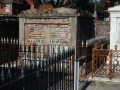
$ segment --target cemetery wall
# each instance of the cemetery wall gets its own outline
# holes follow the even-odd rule
[[[110,22],[108,21],[96,21],[95,24],[95,37],[99,37],[106,36],[108,40],[110,37]]]

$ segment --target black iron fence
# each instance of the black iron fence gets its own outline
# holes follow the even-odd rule
[[[79,62],[79,66],[80,70],[79,69],[79,74],[81,77],[85,77],[91,72],[92,68],[92,51],[93,45],[88,45],[87,41],[86,43],[82,42],[82,45],[75,48],[78,49],[76,51],[77,61]]]
[[[85,45],[83,42],[81,46],[74,47],[76,46],[70,46],[50,45],[37,45],[33,44],[29,45],[22,45],[18,44],[18,40],[16,39],[4,38],[1,39],[0,48],[0,90],[47,90],[78,90],[74,87],[78,87],[76,83],[78,83],[79,82],[75,82],[80,79],[78,75],[83,76],[87,76],[87,74],[91,72],[91,68],[92,66],[91,62],[92,58],[91,49],[92,51],[92,46],[88,46],[87,43]]]
[[[73,71],[74,66],[75,52],[75,48],[70,46],[48,45],[33,45],[35,44],[29,45],[19,45],[17,41],[18,40],[11,39],[13,40],[1,40],[0,49],[0,90],[73,90],[74,86],[74,69]]]

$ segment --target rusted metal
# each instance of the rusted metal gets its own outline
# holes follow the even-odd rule
[[[109,67],[110,65],[109,70],[110,70],[109,73],[110,71],[109,78],[110,79],[112,79],[112,50],[110,50],[110,56],[109,54],[110,59],[110,63]]]
[[[101,77],[105,76],[105,78],[108,74],[108,72],[107,72],[109,69],[107,64],[106,63],[108,59],[109,61],[109,58],[107,57],[109,53],[109,50],[103,49],[93,49],[92,56],[92,76],[101,76]],[[107,67],[104,67],[105,66]]]
[[[104,77],[105,79],[105,77],[110,79],[115,78],[120,78],[120,59],[119,61],[120,57],[120,50],[117,50],[117,46],[115,44],[115,49],[113,50],[108,48],[106,49],[96,49],[96,48],[92,50],[92,77],[96,77],[94,76],[100,77]]]
[[[94,70],[94,53],[95,49],[93,47],[92,54],[92,76],[93,78]]]

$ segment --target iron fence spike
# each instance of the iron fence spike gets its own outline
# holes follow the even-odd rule
[[[53,45],[53,55],[55,52],[55,47]]]
[[[7,44],[9,41],[8,36],[7,38]]]
[[[60,44],[58,47],[58,54],[60,51]]]
[[[35,67],[35,66],[33,62],[32,63],[32,68],[34,71]]]
[[[11,73],[10,66],[8,69],[8,74],[10,74]]]
[[[18,39],[16,39],[16,44],[18,44]]]
[[[3,38],[1,36],[1,41],[3,44]]]
[[[12,37],[10,40],[11,44],[12,42]]]
[[[82,48],[84,44],[83,40],[82,39]]]
[[[26,64],[26,67],[28,67],[28,61]]]
[[[4,73],[3,68],[1,72],[1,77],[4,77]]]
[[[88,41],[86,41],[86,48],[88,45]]]
[[[65,47],[63,45],[63,52],[65,52]]]
[[[36,67],[37,65],[37,58],[36,57],[34,62]]]
[[[31,61],[30,66],[30,70],[32,68],[33,64]]]
[[[15,45],[15,39],[14,37],[13,42]]]
[[[21,76],[24,77],[24,65],[22,64],[21,72]]]
[[[39,68],[41,66],[40,61],[40,59],[38,64]]]
[[[5,36],[4,38],[4,44],[6,41]]]
[[[24,64],[22,64],[22,69],[24,69]]]
[[[10,68],[8,68],[8,73],[10,79],[11,77],[11,72]]]
[[[2,81],[4,81],[4,73],[3,68],[1,72]]]

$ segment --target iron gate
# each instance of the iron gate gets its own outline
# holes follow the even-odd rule
[[[108,49],[93,49],[92,56],[92,77],[102,77],[111,79],[114,78],[120,78],[120,50],[117,50],[117,46],[116,45],[114,50]]]

